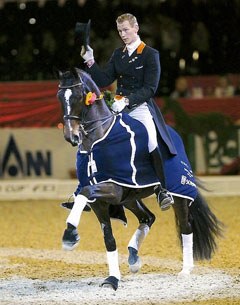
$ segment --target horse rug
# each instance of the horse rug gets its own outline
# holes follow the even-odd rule
[[[152,165],[148,148],[148,134],[143,124],[132,118],[127,113],[121,113],[115,117],[113,122],[104,136],[93,143],[90,151],[83,151],[80,146],[77,153],[77,159],[76,164],[78,181],[79,179],[78,194],[82,187],[89,185],[106,182],[113,182],[122,186],[133,188],[143,188],[160,184]],[[180,136],[169,127],[169,132],[173,135],[177,145],[178,154],[174,156],[164,156],[164,164],[166,184],[167,189],[175,195],[182,196],[194,200],[195,196],[196,187],[190,165],[186,156],[184,148],[180,150],[178,145],[182,145]]]
[[[159,182],[157,177],[151,164],[150,157],[148,150],[148,135],[144,126],[138,121],[132,118],[126,114],[122,113],[114,117],[114,120],[110,127],[104,136],[93,143],[90,152],[84,151],[79,148],[77,155],[77,170],[79,180],[82,186],[104,182],[114,182],[123,186],[135,188],[140,188],[157,185]]]
[[[185,148],[182,140],[179,134],[171,127],[167,125],[168,131],[177,150],[177,155],[171,156],[167,149],[164,145],[159,145],[161,151],[164,167],[166,182],[166,187],[171,193],[173,195],[190,199],[190,200],[194,201],[197,195],[197,188],[194,175],[189,161],[185,151]]]

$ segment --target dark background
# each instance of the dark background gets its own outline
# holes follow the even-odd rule
[[[95,59],[102,66],[110,56],[114,48],[119,47],[121,43],[116,30],[116,17],[123,13],[130,12],[137,17],[140,27],[140,35],[142,40],[160,51],[162,72],[160,84],[159,95],[168,94],[173,88],[175,78],[180,75],[201,75],[235,73],[240,73],[240,0],[148,0],[134,0],[129,1],[121,0],[83,0],[73,1],[27,1],[25,7],[18,2],[12,1],[5,1],[5,5],[0,9],[0,81],[10,81],[54,79],[53,66],[57,67],[74,65],[83,68],[83,62],[79,54],[81,48],[74,46],[74,30],[76,22],[86,22],[91,18],[91,39],[90,44],[94,51]],[[187,64],[184,69],[179,69],[179,61],[182,57]],[[193,60],[192,55],[195,50],[199,52],[199,60]],[[35,18],[36,24],[29,24],[30,18]]]

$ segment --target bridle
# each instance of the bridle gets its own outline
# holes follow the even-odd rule
[[[111,119],[114,115],[112,112],[111,114],[102,118],[97,119],[93,120],[88,120],[86,121],[79,117],[80,116],[72,115],[64,115],[63,117],[64,121],[69,120],[75,120],[79,121],[79,128],[82,133],[86,136],[90,133],[102,126]],[[79,86],[83,86],[83,82],[80,76],[79,76],[81,81],[78,83],[72,85],[64,86],[58,85],[59,89],[68,89]],[[100,124],[91,128],[86,130],[86,125],[92,124],[97,122],[101,122]],[[95,99],[97,100],[101,100],[102,98],[103,97],[99,97]],[[85,87],[83,93],[86,94]]]

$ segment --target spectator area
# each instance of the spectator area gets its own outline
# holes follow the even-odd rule
[[[208,96],[209,94],[209,89],[214,90],[214,89],[217,85],[219,77],[219,75],[209,75],[207,76],[185,76],[185,77],[187,80],[189,88],[192,92],[192,89],[198,87],[202,88],[203,94],[204,96]],[[240,80],[240,74],[228,74],[227,76],[231,84],[235,87],[236,87]]]
[[[58,88],[58,82],[54,81],[33,81],[29,82],[0,82],[0,107],[1,111],[0,122],[0,127],[44,127],[57,126],[58,123],[62,121],[62,116],[60,106],[56,96]],[[202,97],[204,98],[180,98],[179,101],[185,111],[189,114],[212,112],[220,112],[228,115],[238,124],[240,120],[240,98],[239,96],[219,98],[207,96]],[[214,87],[218,79],[219,75],[214,75],[212,76],[202,76],[188,77],[189,87],[200,86],[205,90],[210,86]],[[240,75],[228,75],[234,85],[237,83],[240,77]],[[159,97],[155,99],[161,108],[164,103],[163,99]],[[166,121],[171,124],[171,118],[166,117]]]

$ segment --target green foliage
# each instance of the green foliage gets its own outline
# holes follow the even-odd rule
[[[188,115],[184,110],[178,101],[168,98],[164,98],[165,104],[163,109],[163,113],[166,114],[170,112],[173,114],[175,121],[175,127],[178,132],[184,137],[185,137],[191,133],[196,134],[200,136],[205,136],[211,131],[215,131],[218,136],[218,140],[221,145],[225,144],[229,138],[229,135],[235,130],[234,123],[231,118],[222,113],[218,112],[200,113],[192,115]]]
[[[111,109],[111,107],[114,102],[114,98],[115,94],[112,92],[108,90],[107,90],[103,92],[104,96],[104,99],[108,107]]]
[[[185,136],[187,130],[189,134],[190,129],[191,131],[191,127],[192,121],[191,123],[191,118],[184,110],[180,104],[180,103],[175,100],[168,97],[167,97],[165,98],[164,99],[165,103],[163,108],[162,111],[163,114],[171,113],[174,115],[175,125],[176,130],[184,137]]]

